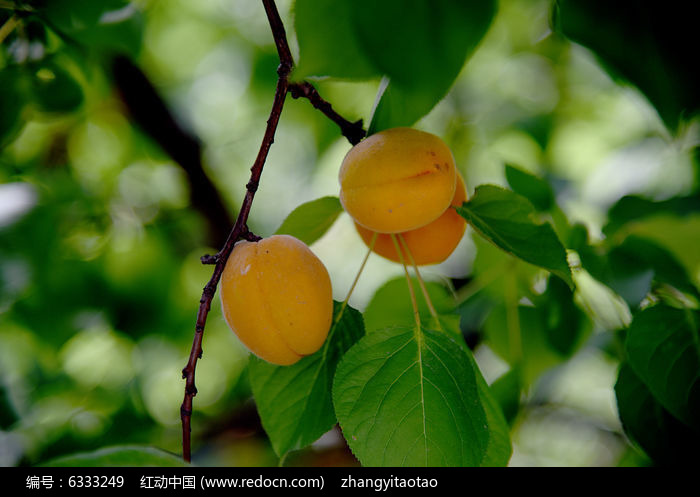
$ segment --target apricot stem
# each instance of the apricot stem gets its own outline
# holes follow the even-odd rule
[[[490,269],[474,278],[457,292],[457,303],[459,304],[463,303],[497,279],[502,274],[506,271],[508,265],[502,265],[498,266],[492,267]]]
[[[370,254],[371,254],[375,241],[376,241],[377,233],[375,233],[372,239],[368,250],[354,279],[354,280],[345,299],[343,302],[341,309],[335,319],[334,324],[338,322],[341,318],[343,313],[356,286],[363,271]]]
[[[416,274],[417,279],[420,287],[425,299],[431,314],[435,319],[437,323],[439,323],[438,316],[435,307],[434,307],[426,287],[424,281],[421,276],[412,254],[409,247],[404,238],[402,234],[398,234],[398,238],[404,248],[410,262]]]
[[[415,293],[406,264],[405,263],[399,246],[395,234],[390,234],[391,238],[396,250],[402,264],[407,282],[412,305],[417,328],[417,329],[421,329],[420,315],[418,310],[417,301]]]

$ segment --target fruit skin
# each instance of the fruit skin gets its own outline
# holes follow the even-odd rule
[[[323,344],[329,331],[333,314],[332,288],[329,275],[324,265],[303,242],[289,235],[274,235],[256,242],[243,241],[236,244],[223,271],[220,288],[224,316],[230,327],[246,347],[255,355],[271,363],[279,365],[291,365],[305,356],[316,352]]]
[[[466,220],[451,207],[459,206],[468,199],[463,178],[458,174],[457,187],[451,205],[439,218],[425,226],[401,234],[410,251],[416,265],[437,264],[447,259],[459,243],[466,229]],[[378,234],[372,251],[394,262],[402,262],[396,250],[390,234]],[[373,232],[355,223],[356,229],[367,246],[371,243]],[[404,246],[397,237],[403,260],[407,265],[411,265],[411,260],[406,253]]]
[[[416,229],[437,219],[451,203],[456,187],[456,169],[452,153],[443,140],[433,134],[409,128],[393,128],[371,135],[353,147],[344,158],[339,174],[341,203],[350,216],[363,227],[381,233],[397,233]]]

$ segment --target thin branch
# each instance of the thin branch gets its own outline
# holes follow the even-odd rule
[[[203,351],[202,346],[203,334],[211,304],[224,269],[236,242],[242,239],[256,241],[261,238],[247,230],[247,222],[254,197],[258,188],[263,168],[277,128],[287,93],[292,93],[294,98],[303,97],[308,99],[312,104],[340,126],[344,136],[354,145],[365,136],[361,121],[350,123],[335,112],[329,103],[325,102],[311,84],[306,82],[291,85],[288,79],[294,63],[287,40],[285,30],[274,0],[262,0],[279,56],[278,79],[272,107],[262,142],[257,156],[251,169],[251,175],[246,187],[246,194],[237,218],[221,250],[216,255],[206,255],[201,258],[201,263],[214,265],[214,271],[208,283],[204,287],[197,316],[194,339],[187,364],[182,371],[182,376],[186,381],[184,398],[181,408],[181,415],[183,442],[183,459],[187,462],[191,461],[191,422],[193,399],[197,392],[195,381],[195,373],[197,362],[202,356]]]
[[[309,100],[313,107],[319,110],[340,127],[342,135],[346,137],[351,144],[354,145],[360,142],[365,137],[366,133],[363,127],[363,123],[362,119],[354,122],[350,122],[341,116],[332,108],[331,104],[323,99],[313,85],[305,80],[299,83],[291,83],[289,89],[290,93],[293,98],[305,98]]]
[[[197,392],[195,384],[195,373],[197,361],[202,355],[202,340],[206,321],[217,286],[236,241],[248,235],[247,221],[255,194],[257,190],[265,161],[274,139],[275,132],[280,118],[288,88],[288,76],[293,63],[280,17],[273,0],[263,0],[281,60],[273,104],[260,149],[251,170],[250,180],[246,186],[247,191],[239,214],[222,250],[216,256],[216,263],[213,274],[203,291],[197,316],[195,334],[188,362],[181,374],[186,381],[184,400],[181,406],[181,415],[183,439],[183,457],[187,462],[191,461],[191,420],[193,399]]]

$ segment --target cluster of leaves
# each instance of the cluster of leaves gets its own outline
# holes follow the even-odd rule
[[[441,317],[413,324],[407,285],[402,279],[389,282],[375,294],[363,315],[338,303],[330,338],[322,350],[290,367],[276,367],[256,359],[251,362],[250,376],[261,419],[278,455],[309,445],[338,421],[353,453],[365,465],[506,465],[511,455],[508,421],[516,417],[522,395],[546,369],[571,358],[595,329],[612,331],[622,366],[615,389],[621,420],[628,435],[658,464],[687,461],[697,443],[700,414],[700,352],[698,336],[699,289],[689,276],[698,263],[681,264],[666,243],[635,234],[647,220],[678,206],[684,215],[698,207],[692,198],[660,203],[626,196],[610,209],[605,243],[592,244],[583,225],[571,225],[558,205],[550,182],[510,165],[505,168],[510,190],[491,185],[478,185],[472,198],[456,209],[480,237],[474,275],[483,288],[459,299],[438,284],[429,286]],[[302,56],[295,75],[352,78],[386,77],[388,82],[379,94],[369,131],[414,124],[444,96],[463,64],[487,30],[496,8],[492,2],[455,4],[451,2],[383,2],[380,8],[365,9],[352,2],[327,3],[310,0],[296,1],[296,27]],[[574,1],[557,4],[556,17],[562,33],[591,46],[612,66],[647,93],[671,129],[676,128],[684,112],[697,110],[694,91],[678,91],[670,101],[664,78],[653,78],[638,62],[617,54],[648,34],[614,9]],[[303,205],[291,214],[279,230],[313,243],[334,222],[342,209],[337,199],[329,196]],[[512,369],[488,387],[465,341],[464,332],[473,326]],[[673,66],[674,59],[660,45],[656,62],[674,75],[668,79],[681,88],[693,84],[683,68]],[[633,26],[634,37],[617,40],[617,28]],[[607,38],[603,42],[591,25],[602,19]],[[545,291],[533,291],[534,279],[546,278]],[[423,304],[422,317],[430,315]]]
[[[16,3],[14,12],[8,9],[0,11],[0,24],[22,20],[21,27],[10,33],[5,41],[9,49],[3,54],[7,59],[0,75],[0,89],[3,95],[3,111],[0,120],[0,146],[9,143],[17,134],[28,117],[25,113],[37,112],[54,114],[67,113],[77,110],[83,102],[84,97],[79,79],[85,79],[86,59],[92,57],[103,58],[118,54],[137,55],[141,47],[142,23],[140,12],[125,0],[114,0],[98,2],[61,0],[51,1],[36,0]]]

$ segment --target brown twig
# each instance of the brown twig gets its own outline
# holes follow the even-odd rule
[[[296,99],[302,97],[308,99],[313,106],[320,111],[340,127],[342,135],[345,136],[352,145],[359,143],[365,136],[366,132],[363,128],[363,123],[362,119],[354,122],[350,122],[341,116],[332,108],[331,104],[323,99],[313,85],[306,81],[298,83],[291,83],[289,87],[289,91],[292,97]]]
[[[248,234],[247,221],[268,152],[274,140],[274,136],[283,107],[288,88],[288,76],[293,64],[282,23],[273,0],[263,0],[280,57],[280,65],[278,69],[278,79],[272,108],[260,149],[251,170],[250,179],[246,187],[247,191],[240,211],[235,223],[221,251],[215,256],[216,264],[213,274],[203,291],[197,316],[195,335],[188,362],[182,372],[183,377],[186,381],[185,394],[181,409],[181,415],[183,435],[183,457],[188,463],[191,459],[191,421],[193,398],[197,392],[195,384],[195,372],[197,361],[202,355],[202,341],[205,324],[217,286],[229,256],[236,242],[242,237]]]
[[[287,93],[292,93],[293,98],[304,97],[340,126],[344,136],[354,145],[365,135],[361,121],[351,123],[340,116],[332,109],[331,105],[323,100],[313,86],[305,82],[293,84],[287,79],[293,67],[293,59],[289,48],[283,23],[273,0],[262,0],[272,32],[279,56],[278,79],[272,107],[260,149],[252,167],[250,179],[246,186],[246,194],[240,211],[222,249],[216,255],[206,255],[201,258],[202,264],[214,264],[214,270],[209,282],[204,287],[197,316],[195,334],[187,365],[182,369],[182,376],[186,381],[184,400],[181,406],[181,413],[183,444],[183,457],[185,461],[191,461],[191,420],[193,399],[197,392],[195,384],[195,373],[197,362],[202,356],[202,341],[206,321],[217,286],[229,257],[236,242],[242,239],[255,241],[261,238],[247,230],[247,222],[252,204],[269,150],[272,145]]]

